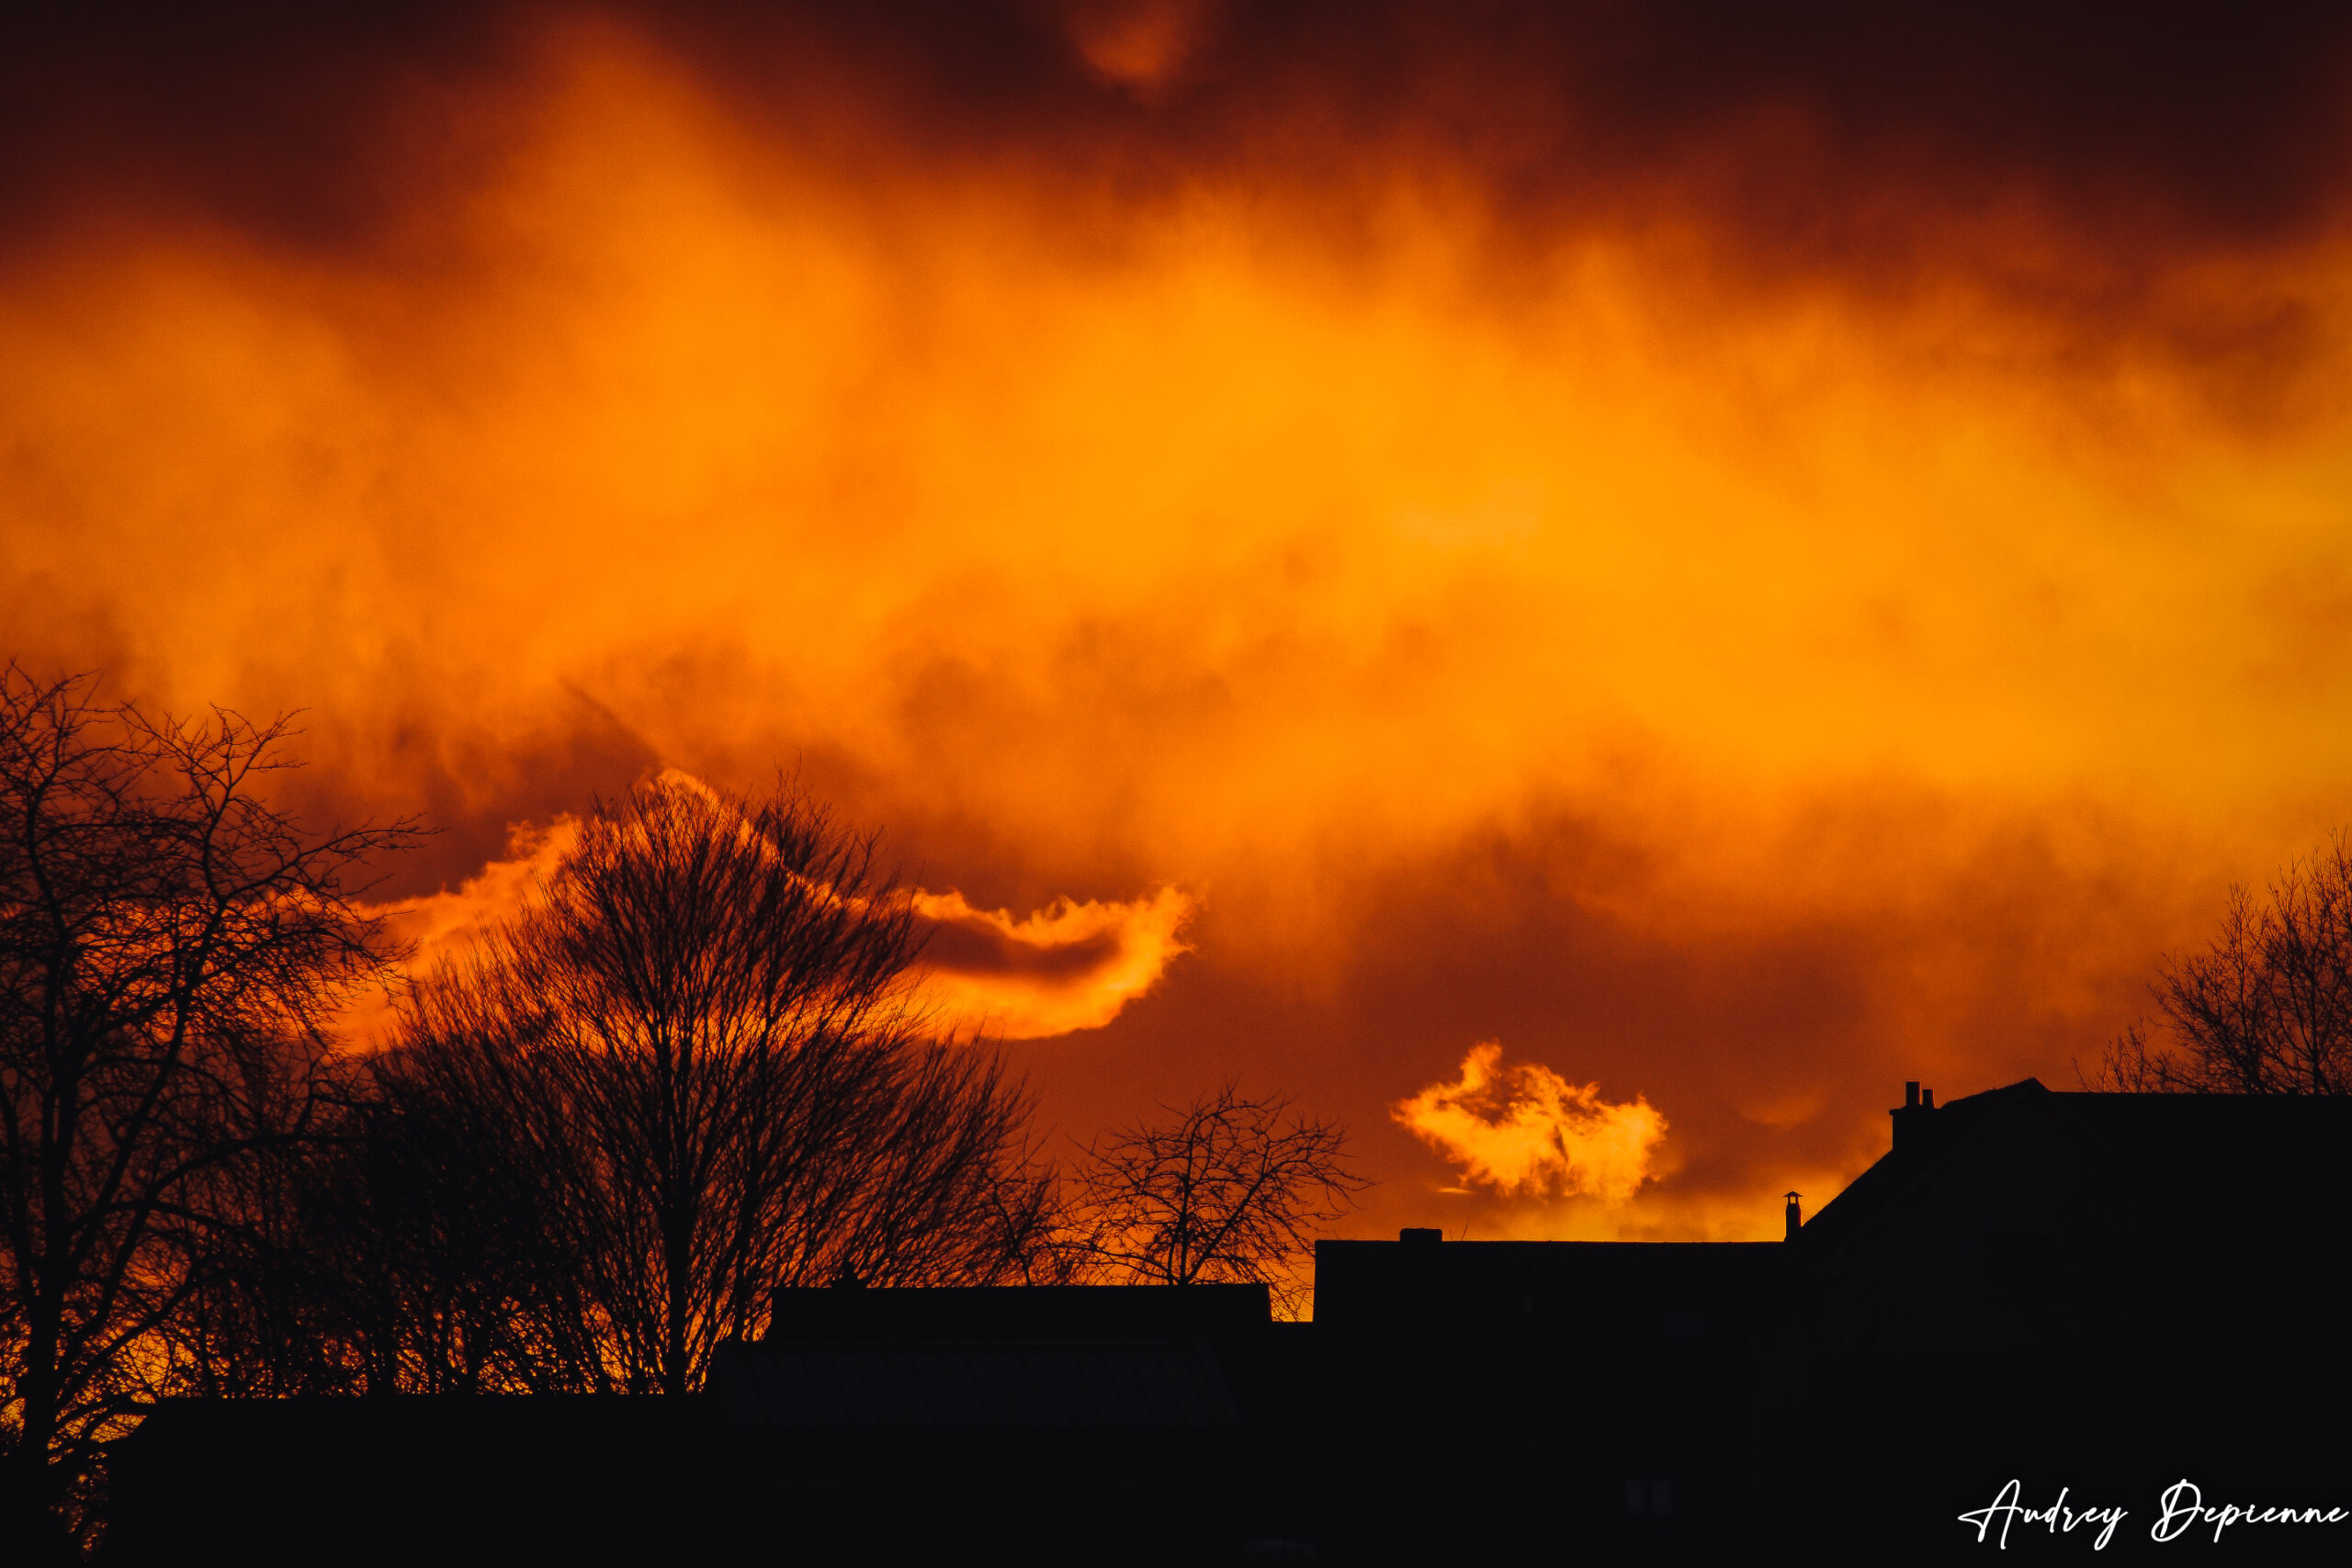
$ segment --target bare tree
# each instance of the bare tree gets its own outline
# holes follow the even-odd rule
[[[261,796],[269,774],[285,767],[286,720],[258,726],[225,710],[187,724],[96,701],[90,680],[38,681],[12,665],[0,676],[0,1473],[6,1473],[0,1538],[57,1549],[103,1440],[153,1397],[186,1385],[190,1314],[228,1237],[243,1223],[259,1163],[305,1135],[329,1077],[325,1021],[358,987],[382,979],[387,953],[377,928],[354,908],[352,878],[369,859],[410,836],[406,824],[307,837]]]
[[[909,983],[920,943],[909,898],[876,870],[874,840],[842,831],[822,810],[786,792],[755,802],[662,779],[598,811],[535,906],[481,947],[469,964],[420,985],[407,1007],[403,1043],[379,1066],[388,1158],[419,1158],[401,1131],[465,1122],[464,1157],[500,1174],[451,1198],[520,1205],[521,1220],[468,1255],[503,1259],[458,1337],[499,1365],[569,1387],[695,1389],[719,1341],[762,1333],[775,1289],[851,1276],[876,1283],[989,1282],[1018,1275],[1044,1229],[1049,1185],[1023,1157],[1026,1100],[987,1052],[928,1039]],[[406,1223],[434,1224],[436,1199],[424,1192]],[[414,1315],[427,1299],[411,1280],[405,1308]]]
[[[1247,1098],[1231,1080],[1184,1108],[1160,1107],[1170,1120],[1120,1129],[1089,1145],[1075,1175],[1073,1209],[1095,1270],[1114,1279],[1178,1286],[1219,1281],[1268,1283],[1283,1313],[1295,1315],[1306,1300],[1301,1266],[1311,1258],[1316,1229],[1340,1217],[1368,1182],[1346,1169],[1344,1129],[1296,1112],[1288,1095]]]
[[[254,1240],[218,1294],[247,1318],[219,1337],[211,1359],[220,1375],[244,1387],[322,1393],[561,1393],[600,1388],[601,1348],[578,1279],[503,1106],[455,1091],[448,1078],[373,1065],[366,1092],[342,1107],[289,1179],[267,1194],[280,1203],[282,1223]],[[236,1366],[232,1351],[242,1348],[278,1360],[265,1371]]]
[[[2157,1019],[2133,1026],[2109,1046],[2094,1081],[2101,1088],[2137,1091],[2320,1095],[2352,1093],[2352,840],[2339,833],[2326,851],[2290,863],[2259,902],[2243,886],[2234,887],[2220,931],[2205,952],[2165,963],[2154,987]]]

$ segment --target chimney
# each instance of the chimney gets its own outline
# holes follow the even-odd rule
[[[1917,1080],[1906,1081],[1905,1104],[1890,1112],[1893,1123],[1893,1148],[1898,1153],[1907,1148],[1917,1148],[1928,1134],[1931,1124],[1926,1119],[1933,1114],[1935,1108],[1932,1089],[1923,1089]]]
[[[1400,1230],[1399,1240],[1403,1244],[1424,1245],[1440,1243],[1443,1237],[1442,1229],[1433,1227],[1428,1228],[1408,1227]]]
[[[1792,1190],[1786,1194],[1785,1217],[1785,1241],[1795,1241],[1798,1237],[1802,1224],[1800,1202],[1801,1193]]]

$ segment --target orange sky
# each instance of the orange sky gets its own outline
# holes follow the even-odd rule
[[[2231,878],[2258,879],[2352,815],[2352,355],[2340,35],[2070,30],[1858,32],[1849,7],[1797,7],[1775,38],[1544,9],[1225,7],[1201,4],[882,7],[881,21],[710,6],[258,31],[42,39],[10,129],[41,153],[0,189],[0,648],[37,667],[95,667],[158,703],[309,710],[302,807],[320,818],[422,811],[448,830],[391,874],[388,896],[488,889],[562,817],[658,766],[745,788],[789,767],[854,819],[876,824],[938,918],[955,1005],[994,1017],[1059,1133],[1090,1133],[1234,1073],[1347,1121],[1374,1188],[1354,1230],[1430,1223],[1477,1235],[1771,1236],[1788,1187],[1816,1205],[1880,1151],[1905,1077],[1952,1097],[2033,1073],[2060,1088],[2138,1008],[2157,954],[2199,940]],[[1496,1177],[1535,1114],[1609,1152],[1529,1180]]]

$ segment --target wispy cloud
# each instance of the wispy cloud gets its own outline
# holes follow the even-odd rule
[[[976,910],[959,892],[915,894],[915,911],[933,925],[923,964],[922,995],[938,1011],[943,1028],[978,1028],[1004,1038],[1036,1038],[1102,1027],[1156,985],[1174,959],[1190,950],[1180,935],[1194,908],[1193,900],[1179,889],[1165,886],[1150,897],[1126,901],[1058,901],[1019,920],[1007,910]]]
[[[1045,909],[1016,919],[1010,911],[976,909],[959,891],[913,891],[910,898],[924,947],[914,975],[916,1001],[941,1034],[987,1033],[1001,1038],[1039,1038],[1103,1026],[1155,986],[1176,957],[1191,950],[1179,935],[1194,910],[1194,900],[1179,889],[1166,886],[1151,896],[1126,901],[1058,899]],[[523,823],[509,829],[509,856],[490,862],[456,888],[368,908],[409,951],[404,973],[413,979],[469,951],[476,942],[524,911],[580,842],[580,822],[561,815],[544,826]],[[365,1046],[380,1044],[395,1022],[390,997],[373,995],[345,1015],[345,1036]],[[709,793],[707,784],[672,768],[660,775],[666,786]]]

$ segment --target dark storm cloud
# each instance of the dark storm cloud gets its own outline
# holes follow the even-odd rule
[[[2159,250],[2270,243],[2338,220],[2345,197],[2346,13],[2342,7],[1984,5],[1904,7],[1823,1],[1779,6],[1289,4],[1182,6],[1184,38],[1148,92],[1091,64],[1079,43],[1139,9],[1134,5],[616,6],[600,12],[675,52],[743,117],[836,164],[1067,180],[1136,198],[1201,178],[1266,182],[1340,206],[1401,168],[1469,185],[1520,234],[1669,213],[1721,231],[1750,265],[1860,269],[1949,259],[1949,223],[2033,202],[2097,265],[2128,280]],[[528,77],[532,39],[588,14],[573,8],[248,6],[55,8],[15,27],[1,80],[9,222],[18,225],[87,200],[182,205],[286,239],[362,241],[409,203],[473,177],[501,144],[500,94]]]
[[[0,164],[0,210],[12,229],[88,209],[192,211],[278,243],[351,243],[374,236],[408,204],[474,175],[495,140],[484,96],[519,69],[518,32],[496,6],[371,4],[345,5],[54,6],[19,8],[0,39],[0,139],[12,152]]]

